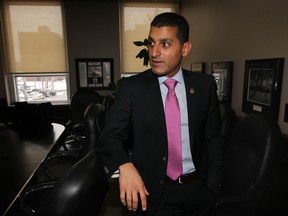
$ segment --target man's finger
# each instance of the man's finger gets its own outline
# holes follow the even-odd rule
[[[132,210],[135,211],[137,210],[138,206],[138,193],[135,191],[132,195],[133,198],[132,203]]]
[[[125,206],[127,205],[126,200],[125,192],[121,192],[120,190],[120,199],[121,203]]]
[[[147,197],[149,194],[145,188],[145,192],[144,190],[145,193],[141,192],[143,193],[139,193],[139,195],[141,202],[141,206],[143,211],[146,211],[147,207]]]
[[[133,203],[132,205],[133,200],[131,192],[126,192],[126,202],[128,210],[132,210],[132,209]]]

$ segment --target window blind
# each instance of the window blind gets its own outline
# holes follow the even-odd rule
[[[60,1],[17,1],[7,0],[3,2],[2,8],[3,20],[5,53],[8,73],[59,73],[68,72],[67,60],[66,35],[64,29],[63,13],[61,3]]]

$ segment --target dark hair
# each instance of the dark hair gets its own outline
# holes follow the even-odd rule
[[[176,35],[180,42],[183,44],[189,40],[189,25],[186,19],[182,16],[176,13],[170,12],[164,12],[166,13],[162,13],[156,16],[151,23],[150,27],[165,27],[169,26],[173,27],[177,27],[177,33]]]

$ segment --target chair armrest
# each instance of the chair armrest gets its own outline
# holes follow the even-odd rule
[[[86,141],[86,137],[84,136],[70,135],[66,138],[64,142],[62,142],[62,146],[65,151],[77,150],[81,149],[83,145]]]
[[[81,136],[86,134],[86,131],[84,123],[78,123],[74,125],[71,131],[71,133],[77,135],[77,136]]]
[[[20,197],[20,206],[21,208],[27,215],[32,216],[39,215],[40,211],[41,213],[42,206],[36,206],[38,205],[34,202],[29,203],[29,199],[32,199],[33,201],[33,195],[34,197],[35,195],[34,200],[37,199],[37,193],[41,193],[46,195],[47,197],[53,189],[54,189],[57,184],[57,182],[56,181],[52,181],[50,182],[46,182],[31,186],[26,188],[21,192]],[[31,203],[35,204],[33,205],[31,205]]]
[[[69,129],[71,132],[72,126],[72,122],[70,119],[69,121],[65,123],[65,128]]]
[[[57,159],[69,158],[73,158],[71,159],[75,161],[75,164],[79,159],[79,151],[75,150],[71,150],[68,152],[64,152],[66,151],[60,152],[56,152],[49,156],[42,162],[41,167],[45,174],[52,180],[58,180],[58,177],[53,173],[49,167],[49,162],[54,159],[59,158]],[[61,165],[60,163],[59,165]]]

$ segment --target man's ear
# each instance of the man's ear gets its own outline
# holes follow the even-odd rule
[[[185,57],[189,54],[192,48],[192,43],[188,41],[189,42],[184,43],[182,50],[182,56]]]

